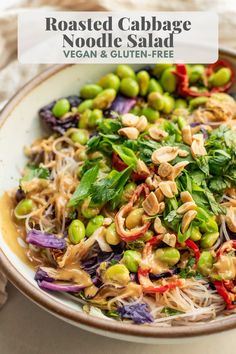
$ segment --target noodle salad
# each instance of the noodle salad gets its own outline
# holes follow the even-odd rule
[[[114,73],[108,73],[95,83],[88,83],[81,88],[79,95],[59,98],[39,110],[40,121],[48,128],[48,134],[24,149],[28,162],[22,173],[18,189],[10,192],[14,207],[12,211],[15,223],[19,233],[27,245],[27,255],[35,269],[35,280],[40,288],[46,291],[62,293],[69,298],[82,304],[85,312],[126,322],[164,326],[185,325],[213,320],[217,315],[235,313],[236,301],[236,134],[235,126],[236,103],[229,91],[235,77],[231,64],[223,59],[212,65],[158,64],[135,71],[129,65],[118,65]]]

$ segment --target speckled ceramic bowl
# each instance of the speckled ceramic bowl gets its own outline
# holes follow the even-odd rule
[[[113,320],[88,315],[83,312],[79,304],[69,300],[61,295],[48,293],[39,289],[34,279],[34,272],[25,259],[21,247],[18,243],[17,235],[10,218],[8,201],[1,199],[0,206],[0,230],[1,264],[9,279],[16,287],[30,299],[49,312],[66,321],[82,328],[105,336],[138,342],[153,343],[180,341],[201,337],[201,341],[205,336],[236,328],[236,315],[220,318],[205,324],[194,324],[188,327],[182,327],[160,328],[151,326],[127,324]],[[38,109],[56,98],[78,93],[80,86],[89,81],[96,81],[101,75],[113,70],[116,65],[68,65],[64,66],[55,66],[36,77],[21,89],[9,102],[2,111],[0,118],[0,195],[18,184],[19,170],[25,165],[25,159],[23,153],[23,146],[29,144],[37,137],[42,136],[42,129],[37,114]],[[229,59],[236,69],[236,52],[221,49],[220,56]]]

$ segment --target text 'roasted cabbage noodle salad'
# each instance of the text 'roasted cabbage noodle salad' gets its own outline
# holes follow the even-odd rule
[[[186,325],[213,320],[218,315],[235,313],[236,303],[236,132],[235,128],[236,104],[232,94],[226,94],[233,82],[233,71],[228,61],[220,60],[212,65],[159,64],[134,71],[129,65],[118,65],[114,73],[108,73],[95,83],[88,83],[81,88],[79,95],[59,99],[40,109],[39,114],[41,121],[52,131],[49,135],[34,141],[30,147],[24,149],[29,161],[22,174],[17,191],[10,194],[14,203],[14,219],[20,234],[27,244],[27,256],[36,269],[35,279],[39,287],[47,291],[64,293],[69,298],[83,304],[84,312],[127,322],[163,326]]]

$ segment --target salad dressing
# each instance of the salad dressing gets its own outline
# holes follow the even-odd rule
[[[34,263],[31,262],[27,256],[28,246],[26,249],[18,242],[21,237],[19,230],[14,223],[12,215],[12,210],[14,209],[13,202],[11,198],[8,193],[4,193],[0,199],[0,231],[2,232],[3,238],[6,243],[9,247],[20,259],[23,262],[32,268],[34,268]],[[23,230],[22,233],[23,235]]]

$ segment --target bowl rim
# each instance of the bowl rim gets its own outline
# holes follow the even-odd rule
[[[186,327],[185,326],[167,327],[162,327],[142,325],[128,324],[116,321],[111,321],[89,315],[83,312],[75,311],[67,307],[63,307],[57,299],[52,298],[45,292],[31,284],[15,267],[0,247],[0,264],[8,279],[28,298],[35,303],[49,312],[69,322],[88,329],[90,328],[96,331],[109,333],[110,337],[117,335],[140,338],[141,337],[157,339],[170,339],[202,336],[217,333],[236,328],[236,316],[229,316],[225,318],[202,324],[197,324]],[[28,82],[21,88],[15,94],[7,103],[0,113],[0,129],[16,106],[34,89],[43,82],[59,72],[75,64],[66,64],[64,65],[54,65],[48,68]],[[221,48],[219,54],[236,59],[236,50]]]

